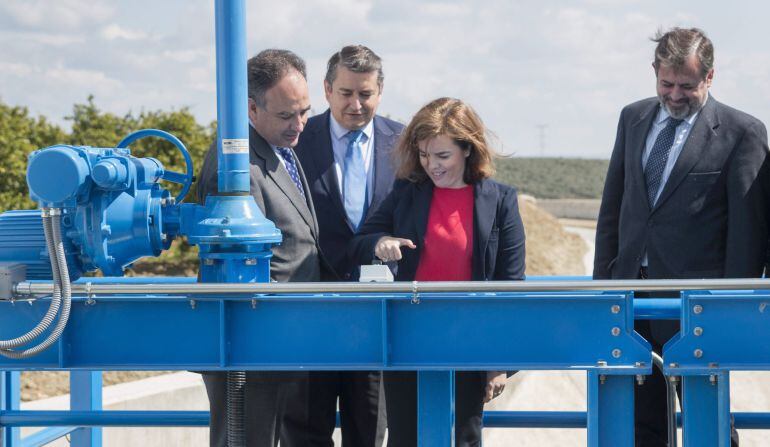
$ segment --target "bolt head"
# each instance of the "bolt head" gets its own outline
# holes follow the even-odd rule
[[[695,327],[693,331],[693,334],[696,336],[701,336],[703,332],[703,329],[700,327]]]
[[[614,358],[618,358],[621,356],[622,352],[621,350],[616,348],[612,350],[612,355]]]
[[[618,314],[620,311],[620,306],[618,305],[613,305],[611,308],[611,312],[614,314]]]
[[[703,307],[700,305],[697,305],[693,306],[693,313],[696,314],[701,314],[703,310]]]
[[[703,355],[703,351],[700,349],[695,349],[693,353],[694,357],[697,358],[701,358]]]
[[[613,327],[611,331],[612,335],[614,336],[618,336],[620,335],[621,331],[619,327]]]

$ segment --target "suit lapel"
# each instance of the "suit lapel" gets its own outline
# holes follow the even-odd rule
[[[693,126],[681,152],[675,163],[671,173],[656,204],[655,209],[659,208],[672,194],[699,160],[706,149],[713,134],[713,130],[719,125],[718,118],[716,112],[716,101],[710,97],[706,104],[700,112]]]
[[[418,247],[418,253],[423,244],[425,236],[433,192],[433,184],[429,179],[416,184],[414,191],[413,203],[415,207],[414,211],[415,215],[415,233],[417,236],[417,240],[413,241]]]
[[[631,170],[630,172],[632,185],[637,185],[640,190],[637,196],[641,198],[643,203],[643,207],[649,212],[649,206],[646,183],[642,163],[643,154],[645,149],[648,134],[659,109],[659,102],[655,100],[639,114],[636,120],[632,122],[629,137],[627,141],[633,141],[630,156]]]
[[[279,189],[286,195],[292,205],[296,208],[298,212],[315,234],[317,233],[314,215],[311,208],[312,205],[302,196],[286,170],[269,144],[250,127],[250,148],[259,157],[265,161],[265,169],[268,175]],[[301,180],[307,194],[309,194],[309,189],[304,174],[295,154],[292,152],[299,171]]]
[[[334,153],[330,128],[330,112],[328,109],[324,114],[323,119],[323,123],[317,131],[316,139],[318,146],[317,150],[312,151],[316,165],[311,169],[317,169],[323,186],[334,207],[340,215],[342,220],[351,228],[342,202],[341,191],[336,172],[334,161]]]
[[[486,180],[482,180],[474,185],[474,204],[473,208],[474,218],[474,242],[472,260],[473,272],[472,274],[473,280],[483,280],[485,277],[485,254],[490,236],[496,219],[498,198],[497,190]]]
[[[375,115],[374,120],[374,141],[373,168],[374,170],[372,199],[367,211],[367,217],[372,210],[376,209],[379,204],[384,198],[392,185],[394,176],[393,171],[393,167],[390,158],[390,149],[393,145],[393,131],[385,125],[379,117]]]

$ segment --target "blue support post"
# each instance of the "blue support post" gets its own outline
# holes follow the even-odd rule
[[[0,415],[4,411],[20,410],[20,372],[16,371],[2,371],[0,374]],[[0,447],[16,447],[21,446],[20,429],[16,427],[9,427],[3,428],[0,423],[0,431],[2,436],[0,439]]]
[[[602,375],[594,371],[588,371],[588,404],[587,425],[588,447],[611,447],[634,446],[634,376],[624,375]]]
[[[218,160],[219,165],[218,188],[219,193],[241,192],[248,193],[250,189],[249,174],[249,141],[246,60],[247,56],[246,43],[246,28],[244,0],[217,0],[215,4],[216,51],[217,59],[216,69],[217,77]]]
[[[730,447],[730,410],[729,387],[729,372],[725,371],[708,376],[686,376],[682,377],[683,411],[683,447]]]
[[[418,371],[418,419],[417,423],[418,433],[418,447],[454,447],[454,371]]]
[[[101,371],[70,371],[70,408],[74,411],[86,410],[87,411],[102,410],[102,375]],[[102,428],[91,427],[89,428],[79,428],[72,433],[71,440],[72,447],[101,447],[102,443]]]

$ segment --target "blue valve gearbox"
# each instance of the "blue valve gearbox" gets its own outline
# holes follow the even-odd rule
[[[168,192],[158,184],[165,172],[163,165],[156,159],[132,157],[128,148],[97,148],[59,145],[30,153],[27,178],[31,198],[42,207],[62,208],[63,212],[63,231],[75,252],[77,273],[100,268],[106,276],[122,275],[123,267],[144,256],[155,256],[168,247],[175,234],[167,234],[178,228],[176,207]]]

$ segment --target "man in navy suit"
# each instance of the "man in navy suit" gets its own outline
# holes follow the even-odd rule
[[[390,153],[404,126],[375,113],[381,99],[384,78],[381,60],[373,51],[363,45],[349,45],[332,55],[328,63],[324,86],[329,109],[320,115],[310,118],[295,149],[306,175],[318,219],[321,250],[335,270],[321,279],[331,281],[357,279],[357,268],[347,256],[347,245],[363,221],[376,209],[391,190],[394,179]],[[373,447],[382,445],[385,427],[384,406],[380,397],[381,372],[377,371],[355,371],[351,372],[311,372],[308,409],[311,416],[310,439],[312,446],[331,446],[338,397],[341,416],[342,442],[344,447]]]
[[[739,278],[761,277],[768,243],[767,202],[767,130],[756,118],[718,102],[708,93],[714,76],[712,43],[701,30],[676,28],[658,35],[653,65],[658,96],[627,105],[621,113],[616,140],[608,171],[597,226],[593,277],[597,279],[634,279]],[[637,447],[667,446],[665,378],[656,371],[635,394],[635,427]],[[664,343],[679,330],[678,321],[636,321],[635,328],[659,354]],[[733,446],[737,445],[737,433],[733,430]]]

